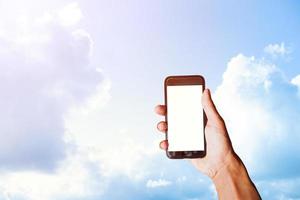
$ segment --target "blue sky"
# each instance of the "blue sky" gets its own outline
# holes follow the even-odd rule
[[[300,118],[300,60],[297,56],[300,48],[300,26],[299,3],[295,1],[199,1],[59,1],[12,0],[0,2],[0,122],[0,200],[97,199],[216,199],[215,189],[209,179],[194,169],[189,162],[168,160],[163,152],[158,149],[158,142],[164,137],[156,131],[156,123],[162,119],[152,112],[155,105],[163,102],[163,80],[165,76],[177,74],[201,74],[205,76],[208,87],[212,89],[215,101],[226,122],[235,149],[243,160],[264,199],[300,199],[300,172],[300,149],[298,144],[300,128],[296,125]]]

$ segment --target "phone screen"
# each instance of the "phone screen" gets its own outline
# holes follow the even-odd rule
[[[168,117],[168,151],[205,151],[204,140],[203,115],[203,110],[201,102],[202,94],[202,85],[172,85],[167,87],[167,95],[168,103],[167,107]]]

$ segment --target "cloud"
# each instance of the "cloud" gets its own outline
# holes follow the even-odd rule
[[[40,17],[21,16],[17,22],[16,28],[0,29],[5,31],[1,34],[0,61],[0,89],[5,101],[0,102],[0,107],[4,112],[0,115],[3,125],[0,129],[1,138],[9,132],[10,136],[0,143],[0,165],[2,169],[0,176],[0,198],[33,200],[42,199],[75,199],[98,198],[110,184],[111,180],[119,180],[119,177],[125,176],[133,182],[143,179],[148,173],[146,169],[150,166],[151,160],[145,162],[145,158],[153,157],[158,151],[156,143],[145,141],[143,136],[126,127],[110,126],[116,121],[107,119],[106,108],[110,98],[111,81],[97,68],[90,63],[93,51],[93,42],[90,36],[85,30],[77,28],[80,20],[83,16],[78,4],[72,3],[60,9],[47,11]],[[120,152],[125,153],[127,156],[120,156]]]
[[[95,188],[98,188],[98,194],[100,194],[104,184],[96,179],[102,179],[98,174],[90,169],[92,166],[82,153],[75,156],[70,156],[63,161],[58,168],[55,173],[46,173],[35,171],[19,171],[0,175],[0,199],[4,198],[10,200],[17,199],[36,200],[45,199],[43,200],[52,199],[74,199],[79,198],[83,199],[94,195]]]
[[[77,24],[82,17],[79,5],[72,2],[61,9],[47,11],[40,17],[30,17],[26,15],[19,17],[15,23],[15,27],[6,27],[4,23],[0,23],[1,28],[0,43],[0,90],[1,94],[0,109],[0,135],[2,139],[0,143],[0,199],[8,200],[13,199],[37,200],[44,199],[73,199],[93,197],[100,195],[104,188],[104,181],[101,176],[96,165],[80,147],[73,138],[66,126],[66,117],[74,108],[84,113],[97,107],[103,107],[109,99],[110,81],[104,77],[100,69],[90,63],[93,49],[93,42],[90,36],[85,30],[78,28]]]
[[[117,118],[120,111],[110,104],[112,83],[102,72],[90,63],[93,52],[93,42],[88,32],[78,27],[84,16],[78,3],[71,3],[60,9],[46,11],[41,17],[19,16],[15,26],[8,26],[0,21],[0,89],[2,97],[0,103],[0,136],[6,140],[0,141],[0,199],[28,199],[32,200],[65,199],[149,199],[171,199],[217,199],[215,190],[207,178],[206,179],[187,162],[167,160],[163,152],[159,151],[154,137],[148,137],[154,130],[141,134],[141,128],[135,129],[136,124],[128,125],[127,120]],[[239,54],[231,59],[223,76],[223,80],[214,94],[217,105],[225,119],[235,148],[246,164],[250,173],[258,182],[259,188],[263,193],[263,197],[297,198],[299,185],[297,169],[300,165],[298,141],[299,141],[299,129],[294,122],[299,120],[299,96],[296,91],[299,85],[298,76],[288,81],[279,67],[266,60]],[[285,56],[288,52],[284,43],[266,46],[266,53]]]
[[[291,80],[291,83],[296,86],[297,86],[300,91],[300,74],[298,75]]]
[[[59,21],[65,26],[69,26],[77,24],[83,16],[81,9],[79,7],[78,3],[74,2],[67,5],[60,10],[58,12]]]
[[[43,173],[19,173],[2,176],[0,184],[0,194],[16,198],[35,199],[64,199],[73,198],[82,199],[89,198],[130,199],[136,197],[143,199],[153,199],[166,198],[166,192],[169,199],[217,198],[214,188],[208,180],[203,178],[189,163],[167,160],[157,148],[157,141],[145,140],[143,135],[136,133],[129,127],[111,126],[113,124],[107,114],[114,111],[110,102],[110,97],[111,82],[106,78],[96,88],[95,93],[86,100],[84,106],[77,106],[67,111],[64,118],[65,140],[77,146],[75,152],[69,151],[69,156],[60,165],[55,174],[48,175]],[[300,167],[299,148],[297,144],[300,136],[296,134],[300,130],[292,121],[300,119],[296,81],[287,80],[281,68],[266,60],[239,54],[231,59],[223,76],[223,80],[215,92],[214,97],[216,104],[225,120],[235,149],[242,158],[255,181],[264,198],[285,199],[295,199],[298,194],[294,189],[299,187],[299,181],[294,177],[299,177],[298,167]],[[26,184],[21,180],[26,180],[32,176],[30,184]],[[78,171],[79,175],[74,181],[72,175]],[[288,185],[278,190],[279,185]],[[116,187],[121,189],[115,193]],[[42,188],[49,188],[45,192]],[[42,179],[43,184],[38,184]]]
[[[258,188],[261,188],[261,192],[265,199],[284,200],[296,200],[300,199],[299,189],[300,183],[300,181],[299,176],[298,178],[286,179],[277,180],[265,181],[258,181],[257,184]]]
[[[151,179],[147,181],[146,186],[146,187],[150,188],[163,187],[167,186],[172,184],[172,182],[164,179],[152,180]]]
[[[300,120],[300,100],[297,94],[297,85],[299,75],[291,81],[286,79],[285,75],[281,68],[270,62],[264,59],[260,59],[239,54],[230,60],[223,75],[223,81],[218,87],[214,94],[216,104],[226,122],[227,127],[235,149],[247,166],[251,176],[258,180],[271,181],[276,182],[282,179],[293,179],[300,176],[299,170],[300,166],[300,148],[298,144],[300,128],[296,122]],[[280,194],[293,198],[289,194],[289,190],[282,189]],[[262,192],[266,186],[261,186]],[[272,187],[272,184],[268,186]]]
[[[93,43],[88,33],[81,29],[69,27],[80,19],[78,4],[70,4],[61,10],[46,12],[42,17],[30,18],[24,16],[18,17],[15,28],[7,27],[2,23],[1,29],[4,30],[0,37],[0,90],[1,94],[0,111],[0,138],[6,138],[0,141],[0,167],[7,170],[22,169],[54,170],[58,161],[64,158],[66,149],[68,145],[64,140],[64,115],[72,106],[84,103],[88,97],[96,91],[97,85],[102,81],[102,76],[95,67],[90,65],[90,58]],[[72,18],[75,14],[76,20],[66,24],[61,18]]]
[[[274,57],[281,56],[285,56],[289,54],[290,52],[286,46],[285,47],[285,43],[282,42],[281,44],[271,44],[267,45],[264,49],[264,51]]]
[[[15,28],[9,27],[1,34],[0,61],[0,88],[4,100],[0,102],[0,109],[4,111],[0,116],[1,124],[0,133],[1,137],[7,136],[0,144],[0,198],[33,200],[42,199],[75,199],[98,198],[114,179],[119,180],[120,176],[125,176],[134,182],[144,178],[148,173],[146,169],[151,161],[145,161],[145,157],[153,157],[158,151],[156,143],[145,141],[143,136],[126,127],[110,126],[114,121],[106,118],[106,108],[110,98],[111,80],[105,76],[101,70],[90,63],[93,52],[93,42],[90,36],[85,30],[77,28],[80,20],[83,16],[78,4],[72,3],[60,9],[46,11],[39,17],[20,16],[17,21]],[[126,153],[126,156],[120,156],[120,152]]]
[[[284,178],[290,182],[300,175],[297,170],[300,166],[299,148],[297,142],[300,138],[296,133],[300,131],[293,120],[300,120],[299,98],[297,94],[297,87],[288,80],[281,68],[274,63],[263,58],[239,54],[230,60],[224,73],[222,82],[214,93],[216,104],[225,120],[235,149],[245,163],[252,177],[258,182],[260,191],[276,191],[271,183],[280,183]],[[141,143],[143,135],[133,133],[130,129],[118,129],[110,126],[110,122],[106,119],[106,124],[99,124],[101,114],[90,110],[89,117],[73,114],[69,122],[70,129],[76,139],[89,153],[93,160],[99,164],[101,173],[114,182],[108,184],[103,196],[117,199],[124,195],[129,199],[135,196],[145,199],[162,198],[166,197],[163,193],[169,193],[179,188],[181,189],[173,195],[167,196],[171,199],[208,198],[217,198],[214,188],[207,179],[196,181],[195,176],[197,172],[193,171],[192,166],[188,167],[188,163],[165,160],[156,152],[152,149],[157,147],[149,142]],[[282,189],[272,196],[283,196],[291,199],[294,193],[286,189]],[[120,193],[111,195],[113,188],[117,186],[121,188],[126,187]],[[120,152],[126,152],[129,156],[125,158],[118,156]],[[83,137],[87,131],[93,135],[90,139]],[[151,189],[151,194],[137,191]],[[145,189],[138,186],[146,180]],[[262,192],[264,198],[272,195]],[[126,176],[125,180],[119,182],[120,178]],[[92,116],[98,116],[96,122]],[[98,130],[103,130],[101,137]],[[299,185],[296,181],[295,187]],[[88,129],[93,126],[93,130]]]

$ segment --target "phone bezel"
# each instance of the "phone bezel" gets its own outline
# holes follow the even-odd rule
[[[167,86],[174,85],[203,85],[203,92],[205,88],[205,80],[203,76],[199,75],[182,75],[178,76],[169,76],[165,78],[164,85],[164,96],[166,108],[168,108],[167,99]],[[173,159],[181,159],[188,158],[186,159],[200,158],[204,157],[206,154],[206,141],[205,134],[203,134],[204,136],[204,151],[168,151],[168,149],[166,149],[166,154],[168,158]],[[205,126],[207,122],[207,118],[203,109],[203,127],[205,130]],[[166,112],[165,119],[166,123],[168,123],[168,112]],[[166,132],[166,140],[168,140],[168,129]]]

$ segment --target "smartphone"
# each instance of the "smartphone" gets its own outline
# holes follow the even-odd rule
[[[167,156],[171,159],[198,158],[204,157],[206,154],[206,143],[204,129],[206,122],[206,117],[202,105],[202,96],[205,86],[205,79],[200,75],[186,75],[184,76],[168,76],[164,82],[165,104],[167,109],[167,113],[165,117],[168,127],[166,134],[166,138],[168,141],[168,147],[166,151]]]

